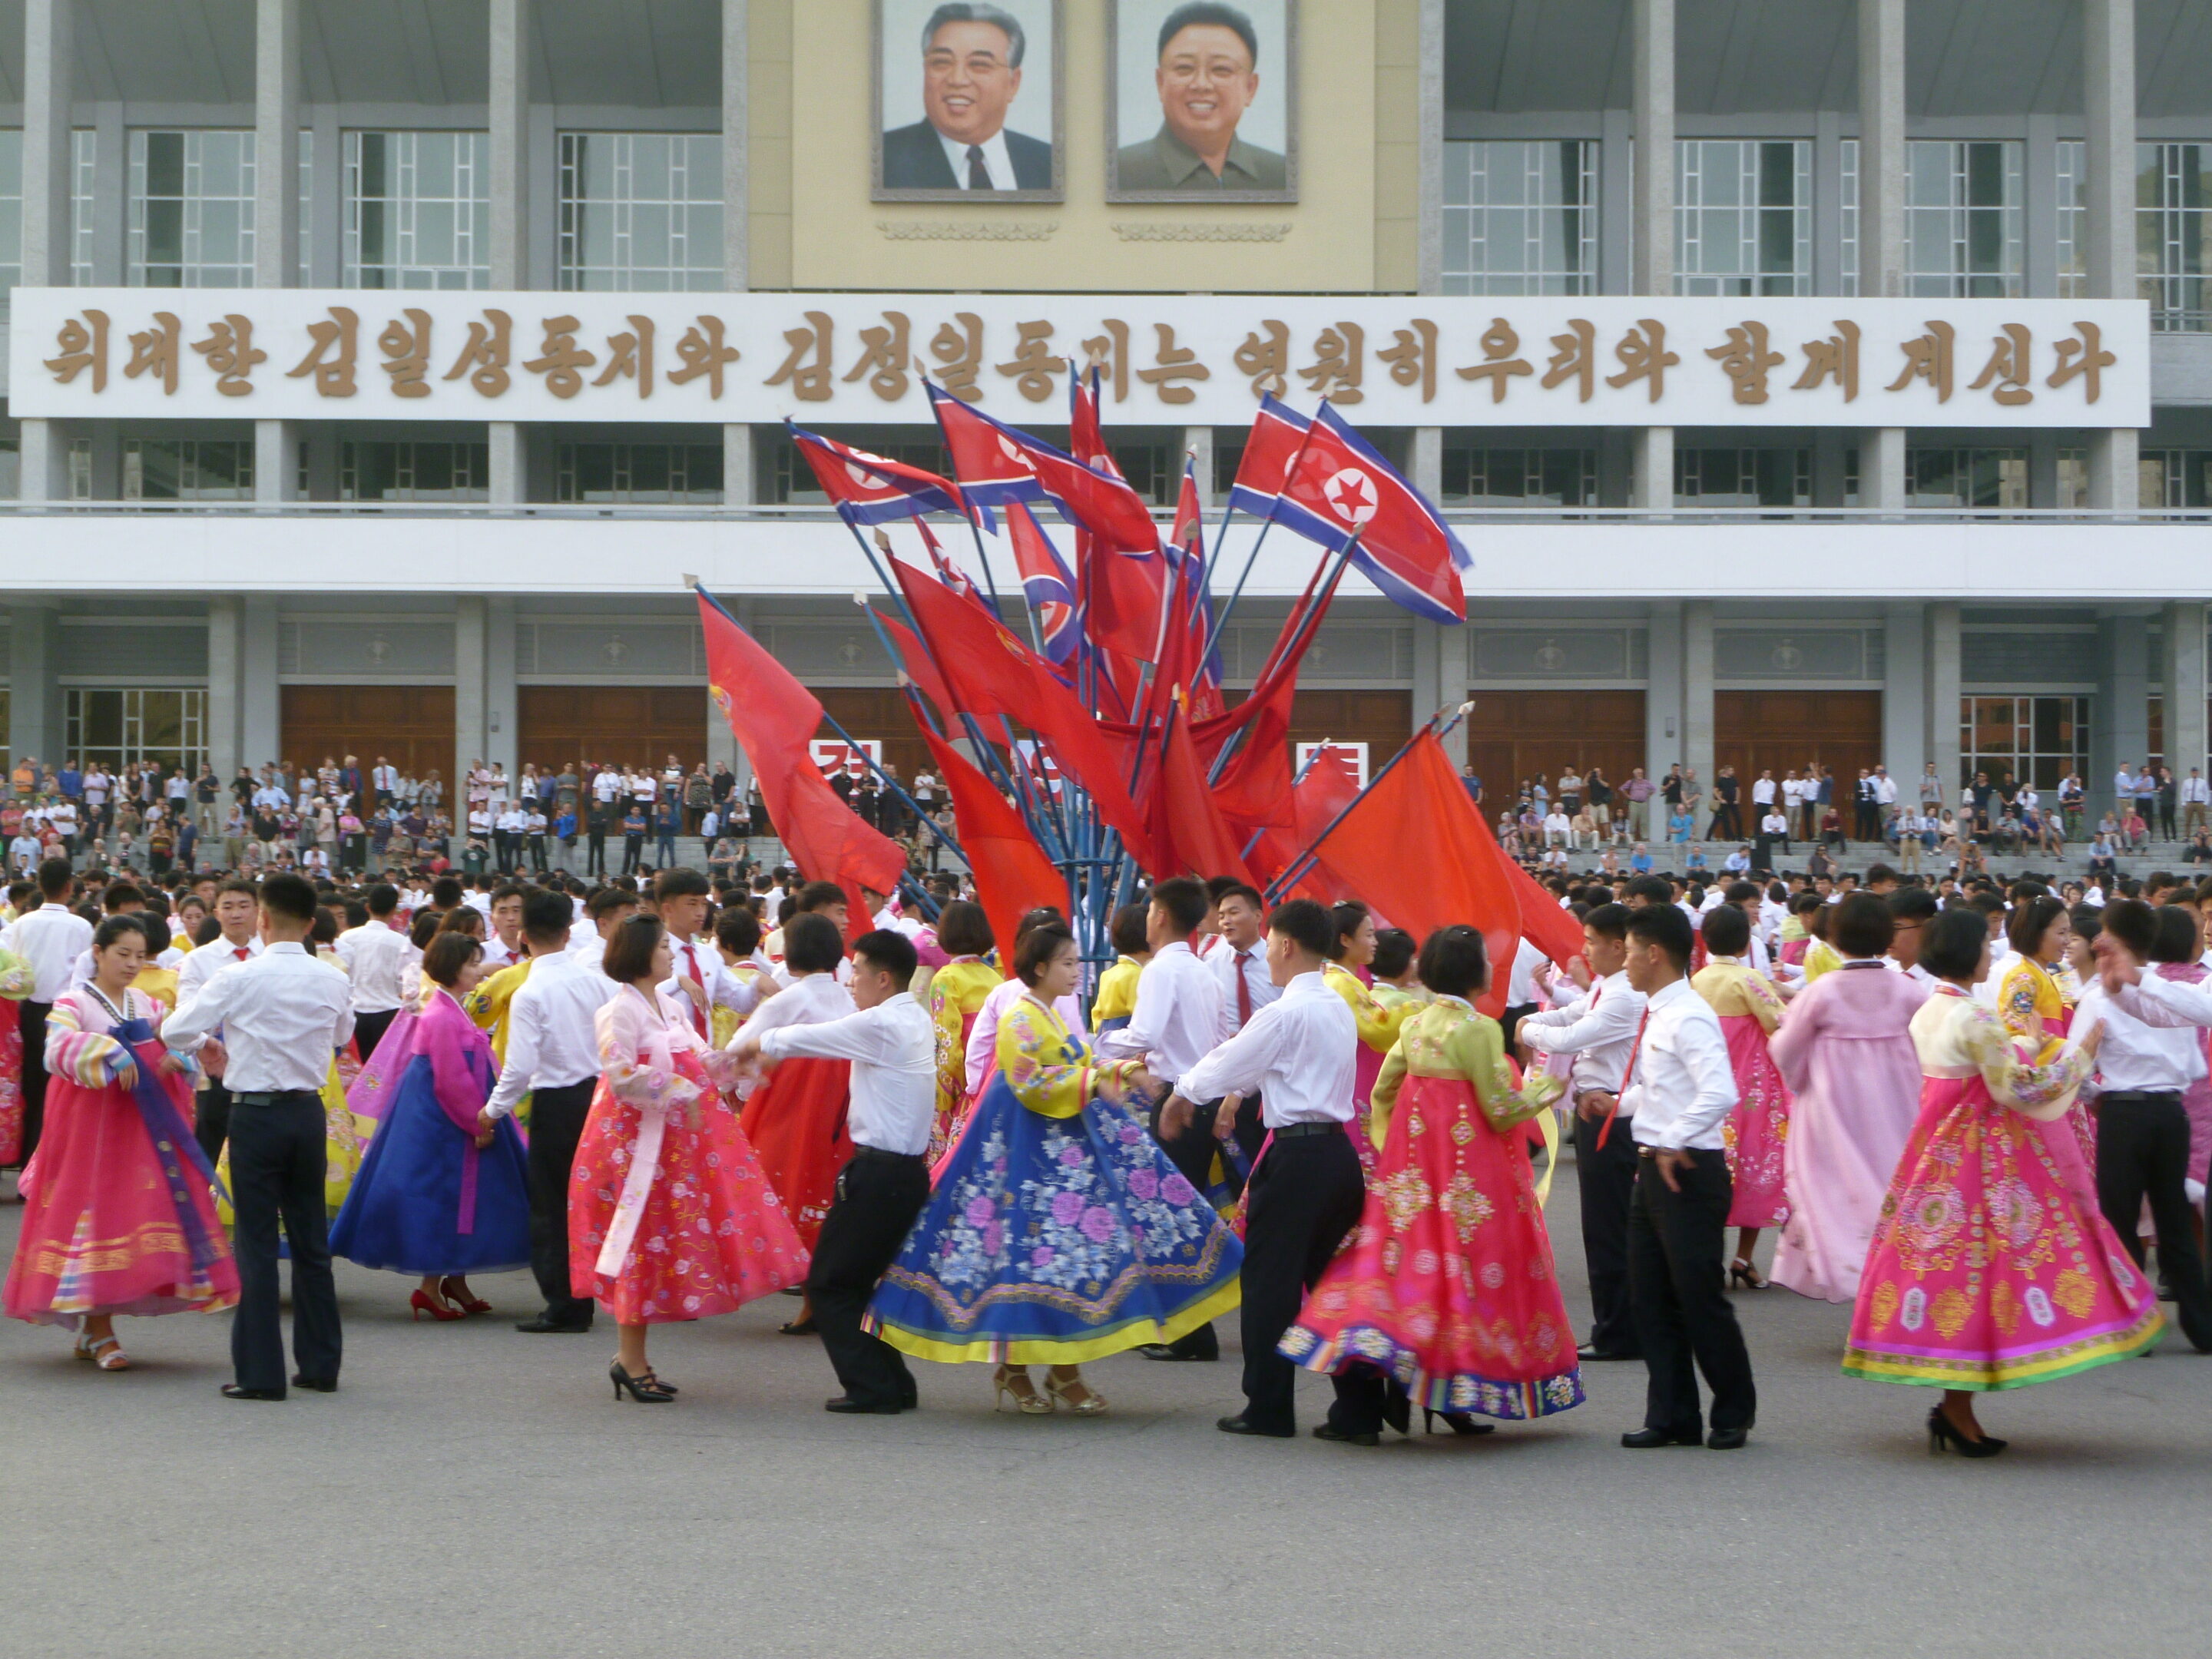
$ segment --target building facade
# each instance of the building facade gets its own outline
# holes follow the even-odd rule
[[[10,298],[0,477],[6,736],[11,753],[239,764],[381,753],[416,769],[608,757],[738,758],[708,700],[688,580],[724,596],[854,734],[917,757],[890,665],[853,596],[878,584],[777,424],[785,415],[876,452],[942,466],[921,374],[1049,438],[1066,433],[1064,354],[1102,367],[1116,460],[1166,514],[1188,459],[1218,511],[1260,389],[1338,406],[1443,507],[1475,555],[1466,627],[1422,622],[1349,582],[1305,669],[1295,737],[1392,747],[1439,706],[1476,700],[1452,742],[1496,781],[1570,767],[1832,768],[2107,776],[2123,761],[2207,765],[2207,600],[2212,600],[2212,86],[2188,71],[2212,46],[2212,0],[1279,0],[1251,4],[1235,165],[1179,177],[1165,0],[1006,0],[1018,30],[1004,147],[930,134],[940,9],[903,0],[14,0],[0,6],[0,285]],[[1231,684],[1249,684],[1314,554],[1280,534],[1261,542],[1223,649]],[[1647,318],[1674,330],[1673,402],[1630,373]],[[2113,349],[2104,401],[2080,375],[2093,316]],[[1225,538],[1222,591],[1256,538],[1243,523]]]

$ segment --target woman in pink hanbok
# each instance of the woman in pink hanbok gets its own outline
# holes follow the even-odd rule
[[[1895,928],[1886,902],[1872,895],[1855,894],[1831,908],[1826,936],[1842,963],[1798,994],[1770,1048],[1771,1055],[1794,1095],[1783,1183],[1790,1212],[1771,1272],[1773,1281],[1809,1297],[1844,1304],[1854,1298],[1885,1193],[1919,1110],[1921,1073],[1908,1025],[1927,994],[1926,987],[1884,964]]]
[[[1706,965],[1692,976],[1692,988],[1714,1008],[1727,1042],[1739,1100],[1724,1127],[1724,1149],[1734,1188],[1728,1223],[1738,1229],[1736,1254],[1728,1267],[1730,1281],[1755,1290],[1767,1287],[1753,1259],[1759,1231],[1785,1223],[1789,1212],[1783,1183],[1791,1101],[1790,1092],[1770,1054],[1770,1038],[1783,1018],[1786,1004],[1772,983],[1742,960],[1750,941],[1750,919],[1740,907],[1724,903],[1707,914],[1702,933],[1709,955]]]

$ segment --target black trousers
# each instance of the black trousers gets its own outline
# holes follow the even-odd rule
[[[232,1107],[232,1094],[220,1079],[210,1079],[207,1086],[194,1094],[194,1134],[211,1165],[217,1160],[228,1135]]]
[[[567,1200],[573,1164],[597,1080],[589,1079],[570,1085],[535,1090],[532,1093],[527,1164],[531,1205],[532,1270],[546,1304],[543,1317],[550,1322],[589,1327],[593,1319],[594,1301],[572,1293]]]
[[[1733,1191],[1723,1152],[1697,1151],[1675,1175],[1680,1190],[1669,1190],[1654,1158],[1642,1156],[1629,1218],[1630,1286],[1635,1321],[1649,1374],[1645,1427],[1692,1432],[1702,1426],[1696,1373],[1701,1370],[1712,1395],[1711,1425],[1715,1430],[1749,1428],[1756,1418],[1756,1396],[1750,1362],[1735,1312],[1723,1290],[1723,1237]]]
[[[626,834],[624,837],[623,854],[621,872],[626,874],[636,873],[642,869],[644,849],[644,837],[641,835]]]
[[[292,1260],[293,1351],[299,1374],[313,1379],[336,1379],[340,1370],[342,1336],[328,1242],[324,1191],[326,1162],[325,1112],[318,1093],[300,1091],[233,1102],[229,1121],[230,1182],[236,1218],[234,1243],[241,1292],[231,1332],[235,1381],[243,1388],[282,1390],[287,1387],[280,1302],[278,1230],[280,1217]]]
[[[20,1004],[20,1030],[22,1042],[21,1091],[22,1103],[22,1129],[19,1167],[27,1166],[41,1138],[48,1073],[45,1059],[46,1023],[52,1004],[27,1000]]]
[[[356,1050],[364,1063],[372,1057],[398,1011],[395,1009],[357,1013],[355,1023]]]
[[[1603,1124],[1578,1118],[1573,1124],[1582,1231],[1593,1312],[1589,1342],[1601,1352],[1636,1356],[1641,1352],[1629,1295],[1628,1243],[1630,1213],[1638,1163],[1636,1146],[1626,1121],[1615,1121],[1601,1150],[1596,1144]]]
[[[861,1318],[877,1284],[897,1255],[929,1195],[928,1170],[924,1158],[883,1154],[863,1149],[840,1170],[809,1268],[806,1287],[817,1330],[845,1395],[859,1404],[908,1408],[916,1404],[916,1386],[903,1357],[896,1349],[861,1328]]]
[[[605,836],[603,830],[592,829],[587,834],[587,875],[605,875],[606,872],[605,857]]]
[[[1295,1365],[1276,1352],[1276,1346],[1296,1316],[1304,1299],[1361,1216],[1365,1192],[1358,1159],[1347,1133],[1340,1132],[1274,1139],[1252,1176],[1247,1224],[1241,1316],[1246,1421],[1264,1431],[1285,1434],[1294,1429]],[[1378,1431],[1386,1390],[1380,1373],[1362,1370],[1333,1376],[1336,1397],[1328,1416],[1332,1425],[1348,1433]]]
[[[2139,1231],[2141,1211],[2148,1197],[2156,1234],[2160,1274],[2174,1295],[2178,1321],[2186,1338],[2201,1352],[2212,1352],[2212,1304],[2195,1231],[2193,1212],[2184,1188],[2190,1147],[2189,1123],[2179,1093],[2106,1092],[2099,1099],[2096,1169],[2100,1207],[2140,1267],[2144,1258]]]
[[[1737,805],[1731,802],[1720,805],[1713,813],[1706,836],[1707,840],[1741,840],[1741,834]]]
[[[1871,842],[1880,838],[1879,803],[1861,799],[1856,802],[1854,839],[1863,842]]]

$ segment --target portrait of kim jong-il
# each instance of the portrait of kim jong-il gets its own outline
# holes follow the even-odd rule
[[[1260,0],[1245,6],[1218,0],[1119,0],[1115,11],[1114,133],[1109,198],[1127,200],[1296,199],[1290,76],[1292,0]]]
[[[1060,185],[1055,138],[1035,133],[1057,134],[1056,21],[1053,0],[878,0],[877,193],[901,198],[1052,198]]]

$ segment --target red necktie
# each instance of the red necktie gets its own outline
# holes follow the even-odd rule
[[[247,960],[250,956],[250,950],[246,947],[234,947],[234,960],[241,962]]]
[[[1249,1022],[1253,1013],[1252,996],[1248,974],[1248,968],[1253,951],[1249,948],[1237,954],[1237,979],[1239,1024],[1240,1029]]]
[[[1613,1107],[1609,1110],[1597,1138],[1596,1146],[1600,1150],[1603,1148],[1619,1109],[1620,1103],[1632,1079],[1640,1052],[1640,1043],[1649,1020],[1649,1006],[1639,1021],[1626,1066],[1623,1073],[1620,1089],[1615,1092]]]
[[[693,982],[700,986],[702,994],[702,1001],[690,1001],[690,1015],[695,1030],[702,1038],[708,1035],[708,1028],[703,1005],[704,981],[698,966],[696,946],[687,943],[684,947],[687,969]]]

